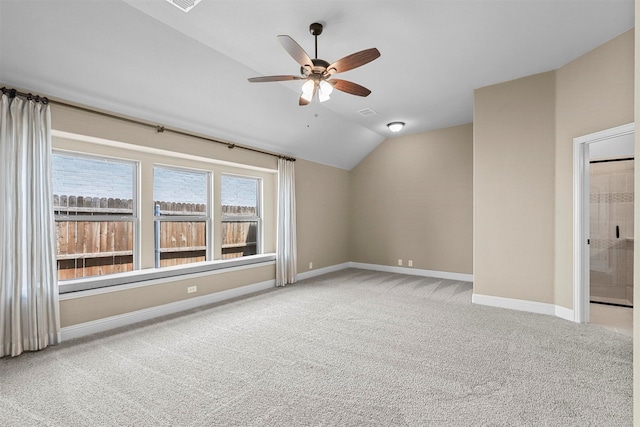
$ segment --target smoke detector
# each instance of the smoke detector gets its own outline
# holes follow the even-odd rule
[[[167,0],[169,3],[177,7],[185,12],[189,12],[192,8],[196,6],[201,0]]]

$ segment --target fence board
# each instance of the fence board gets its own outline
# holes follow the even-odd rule
[[[63,280],[129,271],[133,270],[133,221],[78,221],[58,220],[56,224],[56,248],[58,260],[58,279]],[[161,266],[176,265],[205,261],[206,249],[206,223],[197,221],[162,221],[161,226]],[[54,195],[54,208],[57,214],[100,215],[120,215],[133,212],[133,200],[66,195]],[[257,222],[228,221],[222,223],[222,230],[214,235],[222,240],[223,250],[222,259],[255,254],[257,249],[256,240]],[[202,215],[206,213],[206,205],[158,201],[162,215]],[[255,215],[255,207],[222,206],[223,215],[238,216]]]

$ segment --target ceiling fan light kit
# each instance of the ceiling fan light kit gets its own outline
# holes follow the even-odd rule
[[[397,121],[395,122],[388,123],[387,126],[391,132],[397,133],[398,132],[406,125],[404,124],[406,123]]]
[[[319,102],[328,101],[334,89],[357,96],[366,97],[372,92],[368,89],[355,83],[345,80],[332,78],[334,74],[348,71],[366,64],[380,57],[380,52],[375,48],[367,49],[347,56],[333,63],[317,58],[317,37],[324,31],[321,23],[312,23],[308,29],[315,39],[315,58],[311,59],[307,53],[290,36],[284,35],[278,36],[279,42],[300,66],[300,76],[288,75],[280,75],[249,78],[249,82],[269,82],[295,80],[307,80],[302,86],[302,93],[299,99],[299,106],[309,105],[316,96]]]

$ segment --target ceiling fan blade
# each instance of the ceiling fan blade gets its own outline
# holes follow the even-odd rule
[[[303,79],[303,78],[299,76],[287,75],[277,75],[275,76],[268,76],[249,78],[248,81],[251,82],[271,82],[282,81],[295,80],[299,80]]]
[[[370,90],[362,86],[352,82],[344,80],[338,79],[325,80],[330,84],[336,89],[350,94],[364,97],[368,96],[371,92]]]
[[[380,57],[380,52],[375,48],[371,48],[347,56],[335,62],[327,67],[327,71],[331,74],[340,73],[362,66]]]
[[[294,59],[299,64],[303,67],[313,67],[313,63],[311,59],[301,46],[296,42],[288,35],[277,35],[278,40],[282,46]]]

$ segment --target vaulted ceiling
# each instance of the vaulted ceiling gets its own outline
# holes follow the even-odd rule
[[[0,0],[0,83],[185,130],[343,168],[350,169],[391,134],[385,124],[397,120],[407,122],[401,135],[472,122],[473,89],[560,67],[634,26],[634,0],[575,1],[569,0],[546,1],[542,0],[331,1],[203,0],[187,13],[163,0]],[[357,51],[376,46],[382,57],[362,67],[340,74],[341,78],[359,83],[373,91],[367,98],[335,92],[327,102],[298,107],[302,82],[248,83],[247,77],[299,73],[299,66],[278,43],[276,35],[289,34],[313,57],[315,43],[308,26],[314,21],[324,24],[324,32],[318,39],[318,57],[331,62]],[[363,116],[357,111],[370,108],[378,114]]]

